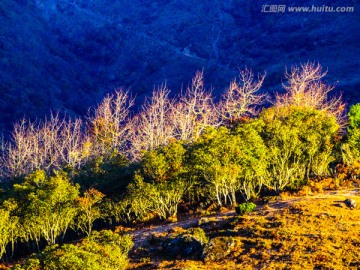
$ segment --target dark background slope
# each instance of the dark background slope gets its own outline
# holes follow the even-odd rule
[[[261,8],[265,1],[246,0],[202,1],[168,0],[143,1],[129,0],[115,1],[73,0],[39,0],[29,1],[1,0],[0,8],[0,131],[8,131],[14,121],[24,117],[41,117],[53,110],[64,110],[71,115],[84,115],[90,106],[95,106],[106,93],[119,86],[129,87],[140,99],[157,85],[164,82],[176,92],[186,85],[197,70],[204,69],[206,86],[214,88],[215,94],[219,94],[238,73],[238,68],[250,67],[255,71],[268,71],[263,91],[273,91],[281,89],[285,68],[300,62],[317,61],[329,70],[327,78],[328,82],[337,85],[337,91],[342,91],[348,103],[360,102],[360,1],[268,1],[267,4],[285,4],[289,6],[323,5],[336,6],[355,6],[355,13],[261,13]]]

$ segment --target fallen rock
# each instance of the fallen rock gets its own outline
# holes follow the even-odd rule
[[[357,208],[356,207],[357,204],[355,200],[348,198],[345,200],[344,201],[345,205],[351,209]]]
[[[231,237],[216,237],[212,239],[211,239],[207,245],[205,245],[202,256],[202,258],[205,263],[207,262],[218,261],[223,259],[230,254],[233,249],[234,248],[236,243],[234,239]]]
[[[174,238],[174,234],[171,234],[164,242],[162,246],[163,248],[163,252],[167,255],[174,258],[190,258],[199,259],[203,253],[203,249],[204,245],[208,243],[208,239],[203,229],[199,228],[192,228],[178,234]]]
[[[183,234],[171,239],[167,239],[169,240],[164,241],[163,248],[163,252],[167,255],[174,258],[179,258],[177,257],[186,258],[190,258],[188,257],[196,258],[200,258],[201,255],[203,250],[203,244],[194,236],[190,234]]]

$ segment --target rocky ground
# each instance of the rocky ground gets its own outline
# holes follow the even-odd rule
[[[234,211],[227,211],[213,215],[202,217],[191,217],[175,223],[154,226],[131,232],[134,238],[135,246],[130,255],[131,269],[358,269],[360,265],[360,210],[358,206],[352,207],[345,199],[351,200],[353,203],[360,202],[360,189],[333,191],[304,196],[294,196],[285,194],[274,201],[258,206],[255,212],[242,216],[237,216]]]

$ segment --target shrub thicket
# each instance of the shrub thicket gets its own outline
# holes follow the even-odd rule
[[[267,161],[266,160],[267,150],[262,139],[258,133],[255,126],[251,124],[242,124],[233,132],[224,127],[217,128],[209,128],[193,145],[191,151],[192,161],[194,165],[194,171],[199,172],[205,182],[205,186],[209,192],[210,196],[216,201],[219,206],[223,204],[236,204],[236,198],[235,193],[240,191],[247,200],[255,196],[262,185],[264,178]]]
[[[239,205],[235,207],[235,210],[238,215],[242,215],[253,212],[256,208],[256,204],[249,202],[244,202],[246,203],[239,204]]]
[[[110,231],[106,230],[98,232],[94,231],[91,237],[86,238],[76,244],[65,244],[61,246],[55,245],[49,246],[40,253],[29,258],[25,262],[22,266],[17,265],[12,269],[17,270],[28,270],[53,269],[66,270],[70,269],[79,270],[103,270],[126,269],[128,264],[127,255],[133,245],[131,237],[127,236],[121,236]]]
[[[134,182],[129,185],[129,193],[128,197],[130,201],[132,211],[141,216],[145,215],[152,212],[156,213],[160,218],[165,219],[176,216],[178,205],[184,194],[191,184],[188,175],[188,169],[185,162],[185,158],[186,150],[180,142],[175,141],[165,146],[146,153],[143,157],[139,168],[135,173]]]
[[[347,129],[348,132],[347,137],[342,146],[342,156],[344,163],[350,166],[357,166],[360,161],[360,103],[350,107],[350,110],[348,114],[349,122]]]
[[[335,117],[318,110],[302,106],[286,105],[287,106],[274,107],[264,110],[256,121],[259,121],[262,126],[262,130],[261,134],[268,149],[268,157],[270,161],[267,170],[267,180],[266,185],[274,190],[279,191],[288,186],[297,188],[306,183],[307,179],[311,176],[316,175],[327,175],[330,162],[334,161],[333,150],[339,129],[340,128]]]

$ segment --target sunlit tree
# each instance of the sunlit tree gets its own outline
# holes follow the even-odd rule
[[[170,90],[164,85],[153,91],[151,98],[145,101],[141,111],[132,119],[131,150],[134,158],[138,159],[142,151],[151,150],[159,146],[166,145],[173,136],[174,126],[171,117],[171,110],[174,102],[169,97]]]
[[[219,125],[219,115],[210,92],[206,91],[203,80],[203,72],[197,72],[191,83],[187,88],[186,91],[176,98],[171,112],[171,116],[173,120],[174,130],[174,137],[182,140],[186,140],[190,141],[198,138],[205,129],[210,126],[215,126]]]
[[[293,66],[285,75],[288,82],[284,84],[285,94],[276,94],[275,104],[276,106],[287,105],[304,106],[313,109],[319,110],[336,117],[337,121],[343,126],[345,122],[344,115],[345,105],[340,96],[329,97],[329,93],[333,90],[333,87],[326,84],[322,80],[326,75],[327,72],[324,72],[320,64],[312,63],[306,63],[299,66]]]
[[[236,133],[233,133],[224,127],[218,129],[210,128],[195,142],[191,154],[195,171],[199,171],[202,175],[207,184],[210,194],[219,206],[228,204],[232,205],[236,203],[235,192],[241,192],[246,200],[255,196],[262,186],[262,180],[265,175],[266,163],[266,148],[261,138],[253,126],[242,126],[237,129]]]
[[[99,191],[93,188],[91,188],[85,192],[83,196],[78,198],[77,201],[79,209],[79,213],[76,220],[76,225],[81,231],[86,233],[88,236],[91,234],[94,221],[102,217],[101,206],[101,202],[105,195]]]
[[[175,141],[163,147],[158,148],[148,152],[143,156],[139,170],[135,174],[135,181],[129,185],[129,190],[131,201],[131,205],[135,212],[140,212],[139,215],[146,213],[154,212],[161,218],[166,219],[170,217],[176,217],[178,205],[184,194],[192,183],[187,174],[187,167],[185,161],[186,155],[186,151],[182,144]]]
[[[130,113],[130,109],[134,103],[134,99],[129,96],[129,92],[119,88],[112,94],[107,95],[97,107],[89,118],[89,125],[88,130],[90,134],[90,140],[93,145],[92,147],[94,152],[93,155],[100,154],[102,155],[107,154],[114,150],[123,153],[127,150],[131,127],[129,119]]]
[[[25,241],[32,240],[39,243],[41,236],[45,239],[48,244],[54,244],[60,240],[59,237],[64,236],[69,227],[73,225],[74,219],[78,211],[76,203],[79,193],[79,186],[72,184],[66,174],[62,172],[58,172],[55,176],[47,176],[44,171],[36,171],[28,176],[23,183],[14,185],[15,199],[18,203],[19,207],[18,217],[25,235]]]
[[[259,92],[265,78],[265,74],[259,74],[256,78],[253,73],[250,69],[240,70],[239,80],[235,79],[231,82],[229,87],[222,96],[221,100],[219,104],[219,111],[220,111],[222,120],[225,124],[230,125],[236,124],[238,120],[245,116],[255,116],[258,112],[259,106],[265,102],[267,95]]]
[[[276,106],[265,110],[261,113],[259,121],[263,127],[262,136],[268,148],[268,155],[269,159],[267,185],[277,191],[281,190],[288,186],[297,187],[306,183],[307,179],[312,175],[327,175],[330,162],[334,161],[333,150],[336,138],[340,127],[336,120],[335,116],[329,115],[322,111],[301,106],[287,105],[289,106]]]

